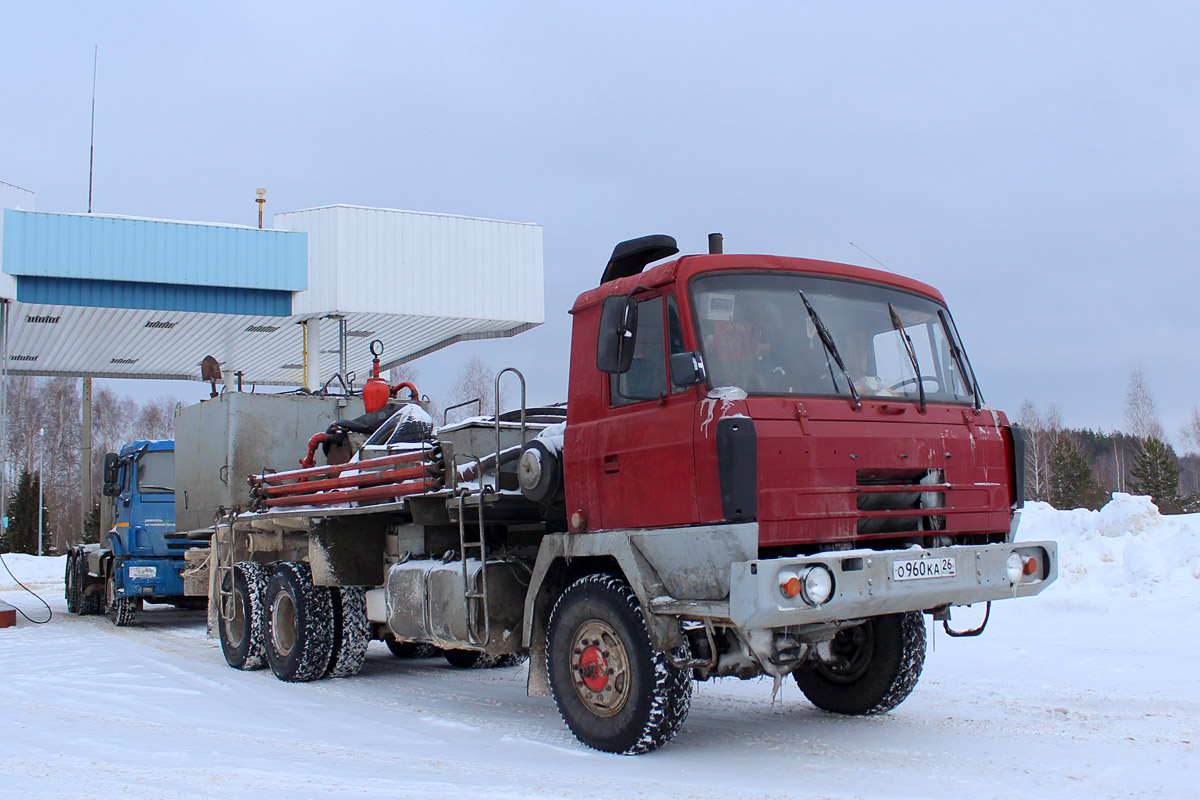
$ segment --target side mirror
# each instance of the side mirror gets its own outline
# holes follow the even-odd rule
[[[708,379],[702,358],[699,352],[690,351],[672,354],[669,359],[670,377],[673,386],[683,388],[704,383]]]
[[[629,371],[633,359],[638,319],[637,303],[629,296],[618,295],[606,298],[602,307],[597,344],[596,366],[601,372],[612,374],[623,374]]]
[[[114,497],[119,495],[119,473],[120,461],[118,455],[114,453],[109,453],[104,456],[103,471],[103,485],[102,492],[104,496]]]

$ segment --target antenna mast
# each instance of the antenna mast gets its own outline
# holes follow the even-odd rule
[[[91,109],[91,130],[89,150],[89,177],[88,206],[87,213],[92,214],[93,173],[94,165],[94,132],[95,110],[96,81],[98,62],[98,45],[96,45],[94,55],[93,86]]]

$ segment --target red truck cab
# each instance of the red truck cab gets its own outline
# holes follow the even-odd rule
[[[662,236],[628,242],[623,265],[619,246],[602,285],[579,296],[574,306],[568,413],[563,456],[566,509],[571,532],[758,522],[760,557],[851,547],[939,546],[1005,542],[1022,499],[1022,442],[1002,413],[984,407],[971,367],[942,295],[927,284],[885,272],[824,261],[761,255],[687,255],[641,271],[637,259],[660,255]],[[622,372],[602,372],[597,359],[607,344],[620,349],[629,366]],[[621,312],[630,318],[634,331],[612,329]]]

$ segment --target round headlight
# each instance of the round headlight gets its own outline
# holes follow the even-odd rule
[[[1013,552],[1007,557],[1006,564],[1006,570],[1010,583],[1016,584],[1021,580],[1024,570],[1024,564],[1021,556],[1017,552]]]
[[[829,569],[822,565],[815,565],[810,567],[804,572],[802,580],[802,594],[805,601],[812,605],[819,605],[829,600],[833,592],[833,576]]]

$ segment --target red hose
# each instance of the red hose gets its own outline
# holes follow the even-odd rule
[[[389,393],[390,397],[395,397],[401,389],[407,388],[411,394],[411,400],[419,400],[419,393],[415,386],[410,382],[402,382],[390,388]]]
[[[299,464],[303,468],[307,469],[315,467],[315,451],[320,445],[329,439],[329,435],[323,432],[315,434],[310,438],[306,457],[300,460]]]

